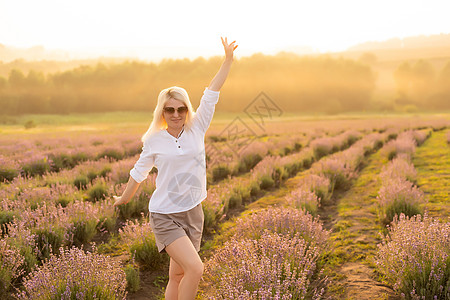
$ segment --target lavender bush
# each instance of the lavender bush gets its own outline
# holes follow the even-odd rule
[[[90,253],[74,247],[69,250],[60,249],[61,256],[52,255],[48,261],[29,275],[23,282],[24,290],[16,295],[18,299],[125,299],[126,295],[126,276],[118,261],[106,256],[95,253]]]
[[[38,263],[37,256],[36,238],[35,234],[32,233],[30,229],[18,224],[14,222],[8,225],[8,235],[4,238],[10,246],[15,249],[19,249],[21,255],[24,259],[24,263],[21,268],[23,269],[23,273],[27,274],[33,270]]]
[[[322,175],[312,174],[312,172],[302,179],[299,184],[301,186],[300,189],[305,189],[310,191],[314,193],[317,197],[319,202],[323,204],[328,202],[332,196],[331,185],[330,179]]]
[[[308,247],[306,241],[298,234],[291,237],[275,234],[264,233],[259,240],[243,239],[239,240],[234,239],[226,243],[224,247],[215,253],[213,257],[206,263],[204,279],[209,283],[208,299],[320,299],[324,290],[317,291],[311,288],[311,279],[316,270],[316,262],[319,255],[319,249],[315,247]]]
[[[380,176],[381,180],[386,184],[389,184],[390,181],[397,178],[407,180],[411,182],[416,182],[417,172],[414,167],[414,166],[410,161],[408,156],[404,154],[400,154],[390,162],[387,166],[383,166]]]
[[[406,153],[404,154],[411,155],[415,150],[416,146],[416,142],[413,135],[411,131],[403,132],[394,140],[389,141],[383,148],[382,150],[385,154],[388,159],[391,160],[401,153]]]
[[[235,236],[238,238],[243,238],[258,239],[267,231],[292,237],[297,235],[303,238],[309,246],[310,245],[317,246],[322,249],[325,247],[329,234],[329,232],[323,229],[322,224],[309,213],[299,209],[279,207],[280,208],[270,208],[261,210],[237,220],[235,229],[236,231]]]
[[[144,266],[153,270],[159,269],[167,264],[168,260],[168,256],[164,254],[160,254],[156,245],[154,235],[150,226],[150,221],[145,221],[140,224],[138,220],[134,221],[128,220],[124,227],[119,230],[119,237],[128,245],[130,253],[136,260]]]
[[[395,291],[401,295],[404,299],[442,299],[450,299],[450,223],[446,222],[442,223],[438,220],[427,216],[426,214],[422,217],[419,215],[409,218],[402,214],[399,219],[395,220],[389,229],[389,233],[384,239],[379,248],[376,258],[376,262],[379,272],[384,276],[384,280],[393,287]]]
[[[425,201],[424,193],[418,189],[413,183],[401,178],[393,178],[381,187],[377,199],[381,208],[381,216],[380,218],[384,224],[388,224],[393,220],[395,215],[399,215],[403,213],[410,217],[421,213],[420,204]]]
[[[24,261],[24,257],[20,253],[19,249],[10,246],[5,239],[0,239],[0,296],[3,299],[7,297],[10,289],[12,285],[24,272],[23,267]]]
[[[13,160],[9,158],[2,155],[0,155],[0,182],[9,182],[11,181],[20,174],[20,168],[16,161]]]
[[[416,130],[412,131],[412,134],[417,146],[421,146],[425,141],[427,138],[431,136],[431,132],[433,131],[426,129],[428,130]]]
[[[294,190],[288,195],[286,196],[286,200],[289,205],[298,209],[302,209],[309,212],[314,216],[316,216],[319,205],[320,200],[312,189],[305,186],[301,186]]]
[[[338,158],[334,158],[330,157],[325,160],[321,160],[317,166],[316,169],[317,174],[326,177],[330,180],[331,186],[330,190],[333,191],[336,189],[341,189],[345,190],[349,187],[353,178],[355,178],[356,174],[351,165],[344,160]]]

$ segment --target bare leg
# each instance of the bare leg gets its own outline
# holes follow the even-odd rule
[[[175,262],[172,258],[170,258],[169,275],[169,280],[165,293],[165,299],[168,300],[177,300],[178,298],[178,292],[179,284],[184,275],[184,272],[181,266]]]
[[[173,274],[181,274],[179,268],[180,266],[183,274],[178,285],[178,300],[191,300],[195,299],[198,287],[198,285],[203,273],[203,264],[198,254],[188,236],[184,236],[179,238],[169,245],[165,249],[171,258],[171,267],[173,270]],[[171,282],[170,275],[170,269],[169,272],[169,283],[166,292],[173,293],[173,289],[176,282],[176,278],[172,279],[175,282]],[[170,299],[167,296],[173,297],[173,294],[168,295],[166,294],[166,299]],[[172,265],[172,259],[178,266]]]

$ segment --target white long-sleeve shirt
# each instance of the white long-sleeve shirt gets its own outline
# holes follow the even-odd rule
[[[140,157],[130,172],[130,176],[139,183],[146,179],[153,165],[159,170],[156,179],[156,188],[151,197],[149,204],[149,211],[166,214],[187,211],[202,202],[207,197],[206,184],[206,167],[204,138],[213,116],[220,92],[205,88],[200,104],[193,119],[191,128],[182,131],[178,137],[171,136],[166,129],[152,134],[145,140]]]

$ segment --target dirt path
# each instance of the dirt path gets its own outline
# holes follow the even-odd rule
[[[381,168],[388,161],[377,152],[366,159],[366,165],[361,171],[350,190],[334,194],[334,205],[321,207],[319,212],[326,228],[332,229],[332,233],[330,238],[332,245],[326,260],[325,270],[332,280],[326,296],[335,299],[397,299],[392,290],[377,281],[377,276],[374,270],[374,259],[377,249],[377,244],[381,241],[379,233],[382,229],[378,221],[377,213],[376,196],[379,189],[378,175]]]

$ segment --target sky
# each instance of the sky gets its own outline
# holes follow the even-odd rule
[[[52,0],[0,0],[0,44],[16,47],[42,46],[46,49],[71,51],[77,55],[118,56],[127,56],[150,60],[165,57],[173,58],[223,55],[220,36],[226,36],[231,40],[236,40],[239,47],[236,56],[245,56],[257,52],[272,54],[285,50],[297,50],[306,47],[321,53],[342,51],[356,44],[371,41],[381,41],[396,37],[401,38],[411,36],[450,33],[450,0],[307,0],[288,1],[284,0],[259,1],[247,0],[210,1],[202,0]]]

